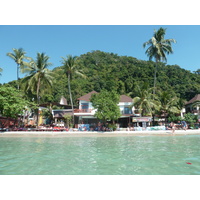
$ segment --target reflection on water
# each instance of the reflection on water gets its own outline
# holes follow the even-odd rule
[[[147,136],[143,137],[137,136],[131,136],[129,137],[77,137],[55,138],[0,138],[0,174],[57,174],[66,175],[70,174],[75,175],[83,174],[87,175],[100,174],[114,175],[125,174],[123,175],[148,174],[200,174],[200,157],[199,152],[200,136],[176,136],[170,137]],[[187,162],[193,163],[189,166]]]

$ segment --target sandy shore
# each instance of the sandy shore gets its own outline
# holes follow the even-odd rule
[[[34,132],[23,131],[15,132],[2,132],[0,133],[0,137],[113,137],[136,136],[164,136],[183,135],[200,135],[200,129],[196,130],[186,130],[188,131],[180,130],[176,130],[174,134],[169,130],[161,131],[129,131],[121,132],[123,131],[105,132],[60,132],[38,132],[40,131]]]

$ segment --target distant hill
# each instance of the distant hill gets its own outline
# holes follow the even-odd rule
[[[138,60],[138,59],[133,57],[127,56],[119,56],[113,53],[108,53],[97,50],[95,51],[89,52],[78,57],[78,61],[84,72],[87,77],[87,80],[77,76],[74,76],[71,82],[71,87],[73,96],[75,101],[79,97],[85,94],[94,90],[98,92],[102,89],[112,90],[116,90],[120,94],[128,94],[132,91],[131,97],[134,97],[134,89],[136,85],[144,82],[148,82],[150,87],[154,86],[153,85],[154,73],[155,62],[151,61]],[[194,97],[195,95],[200,93],[200,73],[193,73],[188,70],[183,69],[177,65],[167,65],[163,63],[159,63],[157,77],[157,86],[162,90],[170,90],[171,92],[175,92],[177,96],[187,101]],[[67,86],[67,79],[65,75],[60,69],[62,67],[57,67],[53,70],[55,73],[55,83],[53,87],[52,94],[44,96],[42,101],[59,101],[60,97],[63,96],[68,100],[69,98]],[[9,84],[14,84],[10,82]]]

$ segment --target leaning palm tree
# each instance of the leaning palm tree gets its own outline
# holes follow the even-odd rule
[[[50,88],[52,87],[53,79],[53,72],[47,68],[53,64],[49,62],[48,63],[49,57],[43,53],[37,53],[37,57],[36,60],[34,60],[32,59],[29,64],[30,65],[25,68],[24,68],[23,72],[28,74],[22,81],[24,84],[25,82],[25,89],[26,91],[30,91],[34,94],[36,90],[36,92],[37,103],[39,107],[39,104],[40,96]],[[38,111],[37,113],[37,127],[38,125]]]
[[[10,52],[6,54],[8,56],[16,62],[17,66],[17,74],[18,88],[19,90],[19,70],[21,67],[21,69],[27,64],[24,60],[24,59],[28,59],[30,58],[25,56],[26,52],[21,48],[17,49],[13,48],[12,51],[13,49],[13,53]]]
[[[76,74],[81,76],[85,78],[86,77],[83,73],[83,72],[80,68],[80,64],[79,66],[77,62],[77,58],[76,56],[68,55],[67,54],[67,58],[62,57],[63,60],[61,61],[63,65],[62,67],[64,72],[66,75],[68,79],[68,89],[70,97],[71,107],[72,105],[73,124],[74,122],[74,109],[72,96],[71,89],[70,81],[72,77],[73,74]]]
[[[173,53],[172,44],[172,43],[176,43],[176,40],[174,39],[164,39],[165,33],[166,33],[166,29],[164,29],[161,27],[158,31],[154,30],[154,33],[152,38],[148,41],[143,44],[143,47],[149,46],[145,53],[146,53],[149,58],[149,60],[152,60],[154,58],[156,62],[156,64],[154,76],[154,87],[153,94],[155,95],[156,82],[156,78],[157,68],[158,62],[165,61],[163,62],[167,62],[166,54],[168,55]]]

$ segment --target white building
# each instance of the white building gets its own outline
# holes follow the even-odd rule
[[[92,95],[93,94],[98,92],[94,91],[93,91],[79,98],[78,97],[79,103],[79,108],[74,110],[74,114],[77,118],[76,123],[76,127],[78,127],[78,124],[87,124],[94,125],[98,123],[99,121],[94,116],[94,115],[96,111],[93,107],[91,102],[90,99]],[[126,127],[131,123],[133,122],[134,110],[135,109],[131,109],[130,107],[132,103],[132,98],[125,95],[121,95],[120,98],[118,105],[120,107],[121,115],[119,119],[117,121],[118,124],[120,124],[120,127]],[[151,120],[147,119],[142,120],[142,117],[140,117],[140,121],[136,121],[137,117],[134,118],[135,121],[134,122],[140,122],[145,121],[143,122],[148,122]]]

